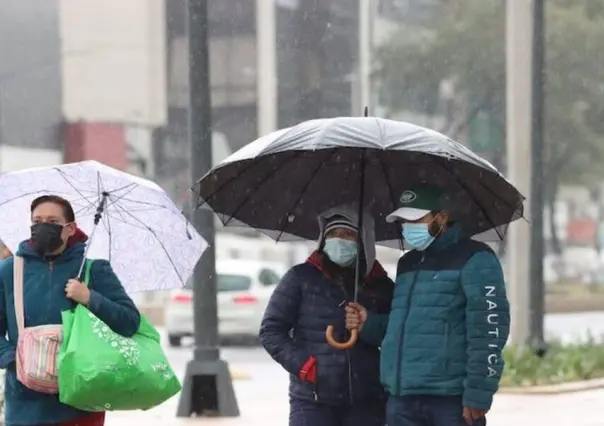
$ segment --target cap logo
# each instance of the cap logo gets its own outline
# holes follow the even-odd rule
[[[401,196],[399,201],[403,204],[406,204],[411,202],[417,199],[417,196],[415,192],[407,190],[403,192]]]

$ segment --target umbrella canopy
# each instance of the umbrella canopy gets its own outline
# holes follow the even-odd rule
[[[198,206],[212,209],[226,225],[243,225],[255,228],[278,241],[298,238],[315,239],[318,235],[317,214],[335,206],[358,203],[363,182],[364,203],[376,219],[376,240],[387,245],[399,244],[400,234],[396,225],[386,223],[385,216],[397,208],[404,190],[422,185],[437,187],[446,195],[445,203],[454,220],[460,223],[466,233],[482,240],[489,241],[502,239],[510,222],[522,217],[524,197],[489,163],[462,145],[435,131],[408,123],[372,117],[339,117],[341,118],[311,120],[264,136],[244,147],[226,159],[194,185],[193,190],[199,197]]]
[[[69,200],[74,209],[78,226],[90,235],[87,256],[93,258],[102,258],[110,260],[113,268],[128,292],[181,288],[190,276],[197,262],[207,245],[205,241],[189,223],[163,190],[153,182],[111,168],[95,161],[86,161],[59,166],[29,169],[0,176],[0,237],[10,250],[15,252],[20,242],[30,237],[30,204],[38,196],[53,194]],[[100,222],[95,226],[95,217],[101,209]]]

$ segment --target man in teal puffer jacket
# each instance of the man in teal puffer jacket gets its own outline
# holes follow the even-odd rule
[[[444,209],[443,194],[433,187],[422,187],[406,191],[400,196],[400,207],[387,217],[387,221],[400,223],[405,243],[414,248],[399,260],[392,308],[389,315],[370,314],[359,304],[350,304],[347,308],[347,327],[361,329],[361,338],[372,344],[381,344],[380,380],[389,394],[387,413],[387,426],[435,426],[486,425],[485,413],[490,409],[503,369],[502,351],[509,334],[510,315],[502,269],[498,258],[488,246],[464,236],[461,226],[452,222],[449,212]]]

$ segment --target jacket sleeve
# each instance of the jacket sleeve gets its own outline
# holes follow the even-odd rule
[[[8,341],[7,332],[7,319],[6,302],[4,282],[0,281],[0,369],[6,369],[11,363],[15,361],[15,347]],[[5,263],[4,267],[6,267],[6,261],[2,261]]]
[[[502,351],[507,341],[510,325],[510,312],[501,265],[495,254],[490,251],[482,251],[474,255],[466,264],[462,270],[461,281],[467,300],[466,311],[467,364],[463,400],[464,406],[486,410],[490,409],[494,395],[498,388],[504,365]]]
[[[382,297],[378,306],[375,312],[368,312],[368,317],[361,331],[360,336],[362,340],[374,346],[380,346],[386,333],[389,319],[389,313],[391,309],[394,286],[394,282],[388,277],[384,277],[375,285],[379,286]]]
[[[91,268],[90,299],[87,308],[95,315],[115,332],[125,337],[132,337],[138,330],[140,323],[140,314],[133,301],[126,293],[118,278],[112,269],[110,264],[107,260],[98,259],[93,262]]]
[[[363,341],[375,346],[381,346],[383,340],[385,336],[389,319],[389,314],[375,314],[369,313],[366,321],[361,330],[360,336]]]
[[[299,276],[294,268],[286,273],[277,286],[271,296],[262,321],[259,336],[261,344],[273,359],[292,375],[298,376],[303,365],[310,354],[302,354],[295,344],[290,333],[295,328],[302,296]]]

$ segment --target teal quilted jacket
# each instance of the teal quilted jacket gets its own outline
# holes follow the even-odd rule
[[[439,238],[424,252],[410,251],[399,260],[392,310],[389,315],[370,315],[361,332],[361,338],[373,344],[381,344],[380,376],[382,384],[391,395],[441,395],[446,396],[463,395],[463,405],[481,409],[489,409],[503,370],[502,350],[509,335],[510,315],[502,269],[498,258],[487,245],[464,237],[460,228],[455,225]]]

